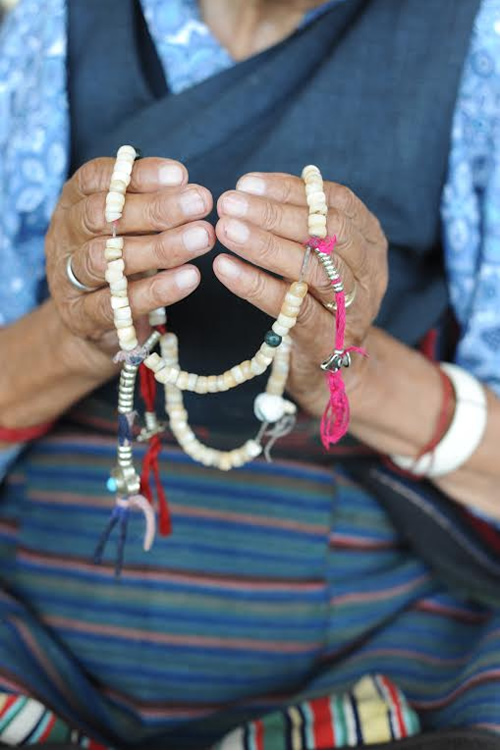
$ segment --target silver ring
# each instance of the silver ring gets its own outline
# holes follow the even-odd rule
[[[66,271],[67,277],[69,281],[74,287],[80,291],[88,293],[96,290],[97,288],[88,287],[80,282],[75,275],[72,266],[72,257],[70,254],[67,258],[66,267]]]
[[[354,286],[353,290],[349,293],[345,295],[345,306],[346,310],[354,301],[356,296],[356,286]],[[323,302],[324,307],[331,311],[337,311],[337,306],[335,301],[330,302]]]

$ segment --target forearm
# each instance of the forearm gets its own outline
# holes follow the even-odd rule
[[[88,343],[73,336],[60,320],[53,303],[50,299],[39,308],[10,326],[0,330],[0,351],[2,359],[2,376],[0,388],[0,426],[8,428],[24,428],[57,419],[69,407],[111,377],[115,371],[110,359]]]
[[[370,357],[363,365],[362,378],[350,388],[351,415],[351,433],[367,444],[386,454],[400,454],[415,457],[432,436],[441,407],[442,389],[437,369],[424,357],[378,329],[372,327],[366,345]],[[498,446],[500,442],[500,400],[488,390],[488,419],[486,431],[481,444],[466,464],[456,471],[436,480],[435,484],[454,500],[500,520],[500,504],[498,500],[498,487],[500,480],[500,464],[498,460]]]

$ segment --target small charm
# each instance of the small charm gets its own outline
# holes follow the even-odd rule
[[[344,352],[336,350],[330,357],[321,364],[321,369],[326,372],[336,373],[344,367],[346,368],[350,367],[351,363],[351,357],[350,352],[344,351]]]

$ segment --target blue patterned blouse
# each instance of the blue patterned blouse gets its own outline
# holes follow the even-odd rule
[[[6,21],[0,35],[0,325],[7,325],[39,304],[44,276],[44,236],[68,169],[69,122],[66,83],[66,0],[22,0]],[[442,224],[447,274],[452,303],[462,329],[456,361],[470,370],[500,394],[500,0],[483,0],[475,24],[458,96],[453,123],[448,179],[443,193]],[[196,0],[140,0],[171,89],[175,94],[234,64],[231,57],[201,20]],[[17,449],[0,452],[0,478]],[[305,24],[334,3],[348,0],[332,0],[304,17]]]

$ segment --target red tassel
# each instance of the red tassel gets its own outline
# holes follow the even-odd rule
[[[162,448],[160,435],[154,435],[149,440],[148,450],[145,455],[141,475],[141,492],[153,505],[153,492],[150,480],[151,472],[154,477],[158,503],[159,525],[159,531],[162,536],[168,536],[172,530],[171,519],[166,496],[161,482],[158,459]],[[140,367],[140,388],[146,411],[155,413],[156,383],[153,372],[142,363]]]

